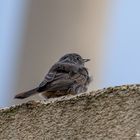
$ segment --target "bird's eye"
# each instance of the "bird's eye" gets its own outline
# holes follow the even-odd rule
[[[79,56],[78,58],[77,56],[77,60],[80,60]]]

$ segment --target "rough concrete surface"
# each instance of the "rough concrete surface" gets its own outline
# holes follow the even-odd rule
[[[81,139],[88,140],[140,140],[140,85],[123,85],[125,86],[112,87],[96,91],[90,93],[86,93],[75,96],[71,96],[63,97],[56,99],[52,101],[40,102],[31,101],[24,104],[9,108],[0,110],[0,140],[83,140]]]

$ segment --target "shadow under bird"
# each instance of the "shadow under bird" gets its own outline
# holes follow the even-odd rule
[[[79,54],[75,53],[69,53],[71,54],[67,54],[60,58],[58,62],[57,62],[52,66],[42,82],[41,82],[39,86],[31,90],[21,93],[18,94],[14,97],[17,99],[23,99],[33,95],[41,93],[43,97],[48,98],[52,98],[66,95],[71,94],[76,94],[86,92],[88,86],[91,81],[91,77],[90,77],[87,69],[84,65],[86,61],[87,62],[91,59],[83,59]]]

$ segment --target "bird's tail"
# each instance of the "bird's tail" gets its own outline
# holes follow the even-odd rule
[[[34,88],[36,89],[29,90],[29,91],[17,94],[14,98],[19,99],[23,99],[38,93],[37,90],[39,88]]]

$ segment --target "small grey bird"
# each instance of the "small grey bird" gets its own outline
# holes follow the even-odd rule
[[[54,64],[49,71],[42,82],[41,83],[37,88],[24,92],[16,95],[15,98],[19,99],[23,99],[35,94],[40,93],[46,98],[50,98],[62,96],[69,94],[76,94],[81,93],[87,91],[87,87],[91,81],[91,77],[89,75],[88,71],[86,67],[84,67],[85,62],[89,61],[91,59],[83,59],[79,54],[73,53],[69,53],[71,54],[67,54],[60,58],[59,61]]]

